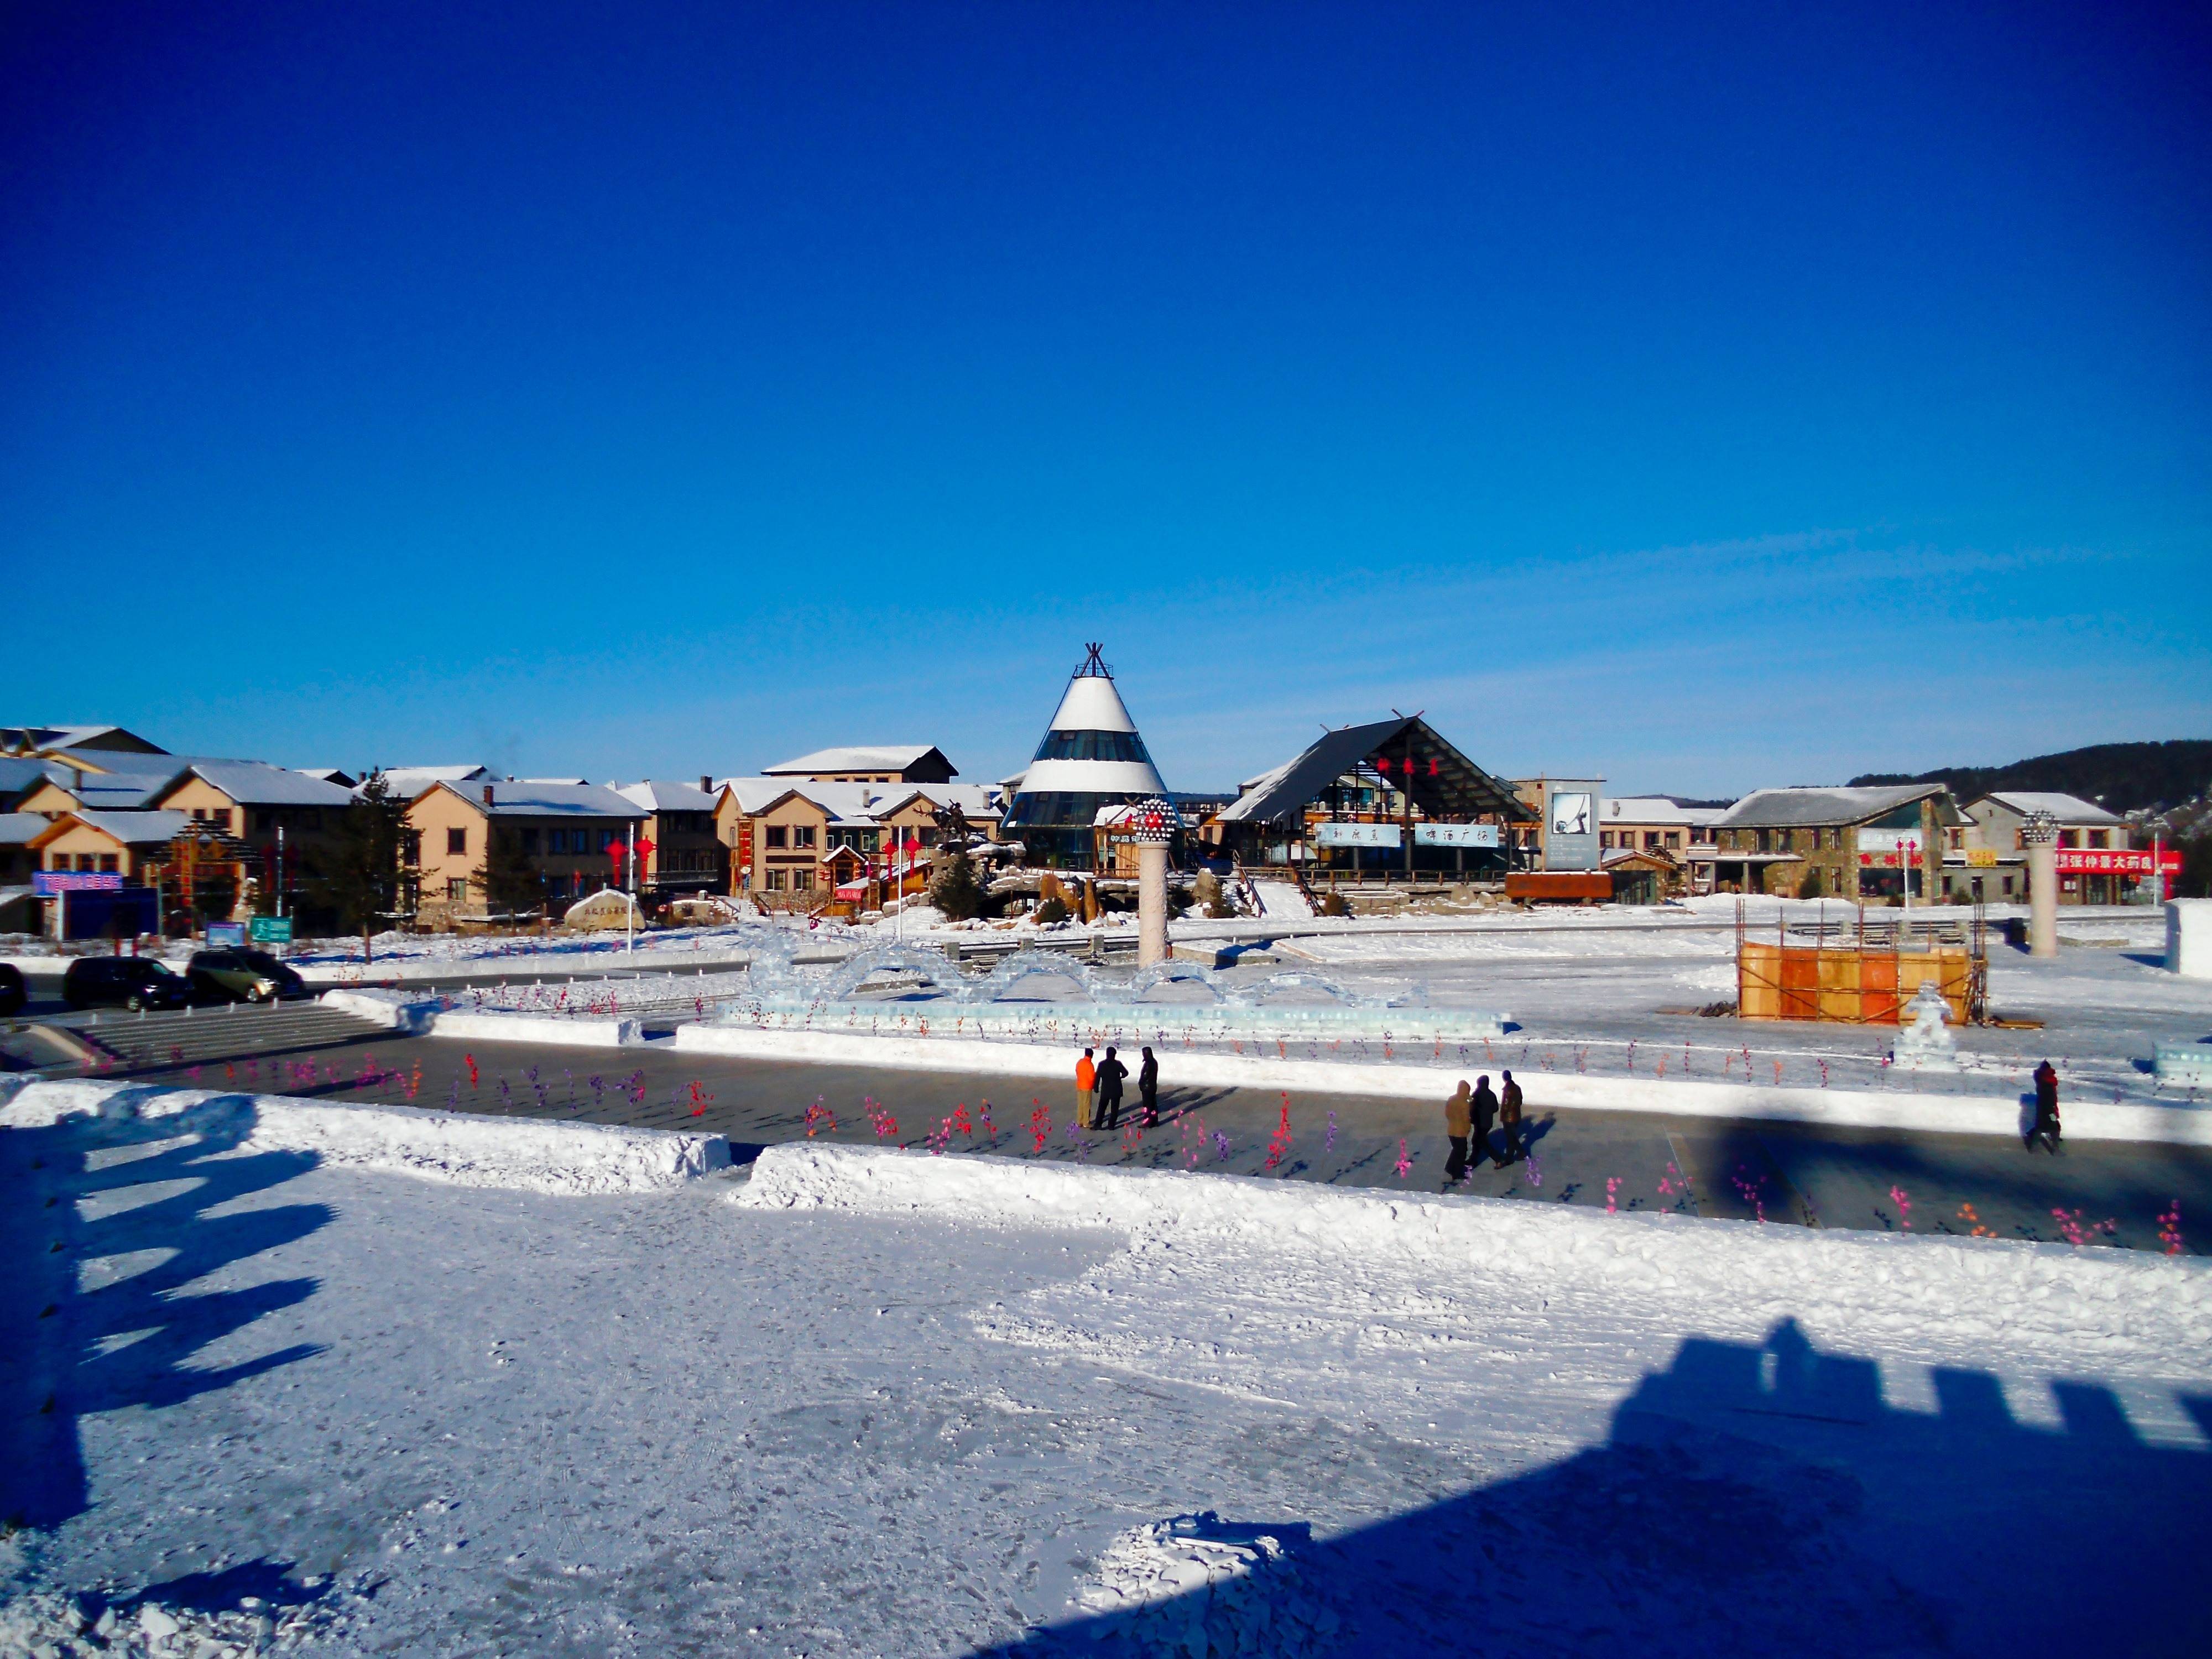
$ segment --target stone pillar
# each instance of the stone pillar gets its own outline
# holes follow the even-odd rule
[[[2030,955],[2035,957],[2054,957],[2057,955],[2057,915],[2058,879],[2056,860],[2057,826],[2051,814],[2038,811],[2028,816],[2021,832],[2027,853],[2030,888]]]
[[[1170,953],[1167,908],[1167,870],[1169,845],[1178,820],[1170,802],[1155,799],[1143,803],[1136,810],[1135,824],[1139,863],[1139,964],[1140,969],[1166,961]]]

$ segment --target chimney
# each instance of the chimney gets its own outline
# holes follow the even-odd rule
[[[702,775],[699,780],[699,789],[703,793],[712,793],[711,779],[708,775]]]
[[[485,807],[489,808],[495,804],[495,793],[494,786],[487,781],[483,787],[482,794],[483,803]]]

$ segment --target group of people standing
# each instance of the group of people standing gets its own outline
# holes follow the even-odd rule
[[[1119,1060],[1116,1048],[1109,1046],[1103,1060],[1094,1059],[1095,1049],[1086,1048],[1076,1067],[1079,1126],[1085,1130],[1110,1130],[1117,1128],[1128,1068]],[[1158,1125],[1158,1065],[1149,1046],[1142,1048],[1137,1082],[1143,1123],[1148,1127]]]
[[[1470,1162],[1470,1147],[1475,1158],[1490,1158],[1493,1168],[1502,1168],[1527,1156],[1522,1137],[1523,1095],[1510,1070],[1502,1073],[1503,1095],[1492,1091],[1488,1074],[1480,1074],[1473,1091],[1463,1079],[1446,1103],[1446,1125],[1450,1150],[1446,1169],[1446,1183],[1455,1184],[1464,1177]],[[1504,1129],[1503,1155],[1492,1151],[1491,1140],[1493,1121]]]

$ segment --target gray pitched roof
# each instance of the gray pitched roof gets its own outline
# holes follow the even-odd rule
[[[510,780],[440,783],[434,787],[449,790],[477,808],[497,817],[589,817],[641,820],[649,816],[647,811],[605,786],[527,782]],[[482,794],[487,787],[493,791],[493,804],[486,809]]]
[[[202,761],[191,763],[190,772],[241,805],[348,807],[355,798],[351,789],[290,769],[257,762],[236,761]]]
[[[933,744],[896,744],[893,745],[836,747],[822,750],[763,769],[764,776],[805,775],[828,772],[893,772],[907,770],[933,753],[951,769],[949,761]]]
[[[2068,793],[2050,792],[1993,791],[1980,799],[1993,801],[2009,811],[2024,817],[2039,811],[2049,812],[2058,823],[2071,826],[2118,827],[2124,820],[2100,805]]]
[[[1948,785],[1937,782],[1893,786],[1773,788],[1753,792],[1715,821],[1715,828],[1760,828],[1844,825],[1859,823],[1932,796],[1948,796]]]

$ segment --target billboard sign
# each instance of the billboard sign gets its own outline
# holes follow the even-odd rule
[[[2062,848],[2055,849],[2057,872],[2065,874],[2123,874],[2141,876],[2153,874],[2154,851],[2148,849],[2080,849]],[[2162,849],[2155,855],[2160,873],[2175,873],[2181,868],[2181,854],[2171,849]]]
[[[1867,861],[1868,855],[1911,854],[1918,851],[1923,842],[1922,830],[1915,827],[1898,829],[1859,828],[1856,833],[1856,846],[1863,863]]]
[[[1546,804],[1545,866],[1547,871],[1591,872],[1601,868],[1598,822],[1602,809],[1602,780],[1553,781],[1548,784]]]
[[[257,915],[250,920],[249,931],[251,939],[257,944],[290,944],[294,937],[294,919],[289,916],[283,917]]]
[[[1327,848],[1400,848],[1403,846],[1401,825],[1394,823],[1326,823],[1315,827],[1313,840],[1317,846]]]
[[[242,946],[247,943],[246,924],[234,921],[211,921],[205,925],[205,943],[209,947]]]
[[[33,872],[33,892],[39,896],[51,896],[65,892],[118,891],[124,886],[123,877],[118,872]]]
[[[1429,846],[1496,849],[1501,845],[1499,826],[1493,824],[1466,824],[1424,823],[1414,825],[1415,846]]]

